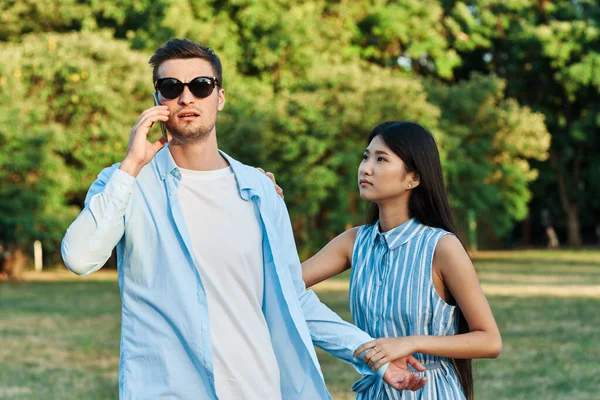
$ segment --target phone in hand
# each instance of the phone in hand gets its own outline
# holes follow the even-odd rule
[[[162,136],[167,143],[168,141],[168,131],[167,131],[165,122],[159,120],[162,134]],[[154,92],[153,95],[155,105],[159,106],[161,104],[159,100],[157,92]]]

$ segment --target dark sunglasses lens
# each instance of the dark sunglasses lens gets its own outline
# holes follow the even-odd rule
[[[158,87],[160,94],[165,98],[170,99],[174,99],[180,96],[183,90],[183,87],[182,83],[175,79],[166,79],[161,81]]]
[[[214,83],[210,79],[204,78],[197,78],[192,80],[189,84],[189,88],[191,92],[195,97],[200,98],[205,98],[209,96],[212,92],[214,88]]]

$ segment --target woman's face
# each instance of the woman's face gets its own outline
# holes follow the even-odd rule
[[[391,150],[378,135],[370,143],[363,155],[363,159],[358,168],[358,182],[360,195],[363,200],[378,202],[406,195],[408,191],[416,186],[415,175],[412,173],[406,173],[405,164],[402,159]]]

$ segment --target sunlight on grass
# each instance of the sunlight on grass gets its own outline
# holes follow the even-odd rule
[[[476,360],[475,365],[476,399],[523,399],[565,399],[590,400],[598,398],[597,390],[600,385],[600,347],[597,343],[600,336],[600,251],[561,251],[491,252],[478,253],[475,265],[503,335],[504,348],[501,357],[495,360]],[[119,353],[120,303],[116,271],[102,271],[85,278],[79,277],[64,269],[39,273],[27,272],[24,282],[0,284],[0,399],[13,400],[35,399],[78,400],[104,400],[118,398],[117,384]],[[358,376],[351,366],[318,349],[318,354],[327,384],[335,400],[355,399],[355,394],[349,389]],[[315,290],[321,299],[346,320],[352,321],[347,303],[348,272],[317,286]]]

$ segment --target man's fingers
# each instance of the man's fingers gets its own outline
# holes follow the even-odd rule
[[[411,378],[405,390],[417,391],[424,387],[427,381],[427,378],[425,377],[418,379],[418,375],[414,374]]]
[[[137,136],[143,133],[146,137],[149,131],[153,125],[155,121],[162,121],[166,122],[168,119],[168,115],[150,115],[145,118],[140,120],[132,130],[132,137]]]
[[[261,173],[266,174],[266,173],[262,168],[258,167],[255,168],[261,172]]]
[[[407,385],[407,379],[403,379],[403,380],[396,382],[393,386],[395,390],[401,391],[405,390]]]
[[[161,113],[166,112],[168,113],[168,107],[166,106],[160,105],[162,106],[155,106],[145,110],[141,113],[139,118],[138,120],[144,119],[145,118],[150,114],[161,112]]]
[[[422,372],[426,371],[426,369],[413,355],[407,357],[407,364],[408,364],[418,371]]]
[[[161,137],[161,138],[154,142],[152,145],[156,152],[157,152],[161,149],[167,144],[167,140],[163,137]]]
[[[414,390],[414,391],[422,389],[424,387],[428,380],[426,377],[424,377],[420,379],[418,385],[417,383],[417,387]]]
[[[406,389],[414,391],[418,384],[420,380],[419,376],[416,374],[412,374],[410,378],[407,383],[407,387]]]

